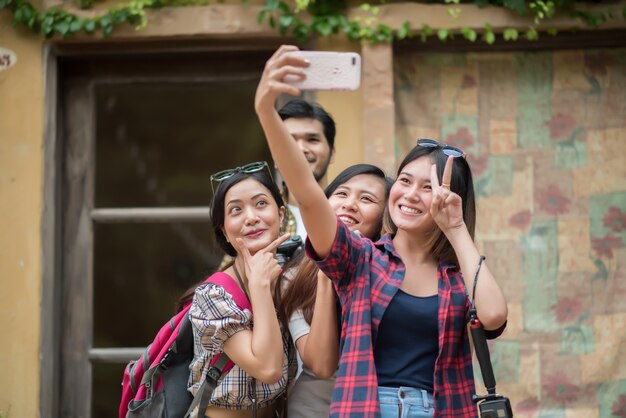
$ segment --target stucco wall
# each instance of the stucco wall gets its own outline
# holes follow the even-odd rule
[[[0,417],[37,417],[39,404],[39,342],[40,320],[42,180],[43,92],[41,40],[26,31],[17,31],[12,27],[9,13],[4,10],[0,12],[0,47],[13,51],[17,58],[16,64],[10,68],[0,72],[0,328],[3,334],[0,346]]]

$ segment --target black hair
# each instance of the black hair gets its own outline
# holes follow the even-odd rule
[[[213,230],[216,242],[225,253],[234,257],[238,254],[235,249],[227,240],[222,229],[225,221],[225,198],[226,194],[230,188],[244,180],[251,178],[255,180],[269,190],[279,209],[284,206],[284,203],[279,190],[277,186],[269,175],[264,171],[250,173],[238,172],[232,176],[220,182],[215,191],[211,204],[211,218]]]
[[[298,251],[283,268],[283,273],[279,276],[279,280],[275,288],[275,298],[281,318],[289,319],[295,310],[302,310],[303,315],[308,324],[311,324],[317,289],[317,274],[319,269],[311,259],[305,256],[304,251]],[[384,171],[372,164],[357,164],[344,169],[326,188],[324,192],[327,198],[331,196],[337,188],[344,184],[354,177],[360,175],[372,175],[380,179],[384,186],[386,203],[393,180],[385,175]],[[376,230],[380,235],[382,224],[382,215]],[[284,272],[295,271],[292,277],[287,277]],[[379,237],[370,237],[375,240]]]
[[[325,192],[326,197],[329,198],[335,191],[338,187],[344,184],[354,177],[361,175],[372,175],[380,179],[383,184],[385,192],[384,198],[386,203],[388,198],[390,189],[393,183],[393,180],[385,175],[384,171],[378,167],[370,164],[355,164],[345,169],[336,176],[330,184],[326,187]],[[380,232],[382,229],[382,216],[381,221],[376,230]],[[373,237],[374,240],[379,237]]]
[[[294,118],[295,119],[304,119],[304,118],[317,120],[322,124],[325,137],[331,150],[333,150],[336,132],[335,122],[329,113],[316,103],[311,103],[302,99],[294,99],[285,104],[278,112],[279,116],[283,120]]]
[[[476,220],[476,206],[474,189],[471,170],[465,158],[461,157],[457,157],[453,159],[452,175],[450,185],[450,190],[460,196],[462,200],[462,208],[464,221],[473,240],[474,237]],[[443,151],[441,147],[424,147],[416,145],[406,156],[400,165],[397,172],[398,177],[405,166],[414,161],[422,157],[428,157],[436,165],[436,169],[439,182],[441,183],[443,174],[448,157]],[[436,227],[431,238],[431,248],[435,256],[440,259],[459,265],[454,249],[440,229]],[[395,233],[397,229],[390,216],[387,208],[385,219],[385,228],[388,232]]]

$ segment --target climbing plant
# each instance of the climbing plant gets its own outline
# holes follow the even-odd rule
[[[420,1],[424,3],[446,5],[451,22],[459,18],[462,12],[461,3],[475,4],[480,7],[491,6],[504,8],[530,19],[531,23],[526,30],[520,31],[516,28],[507,28],[497,35],[491,24],[486,24],[480,31],[467,27],[456,30],[441,28],[435,29],[424,23],[419,27],[412,27],[407,20],[399,28],[393,28],[379,21],[380,4],[385,2],[364,2],[360,4],[361,13],[353,18],[348,17],[349,6],[346,0],[266,0],[258,16],[258,21],[278,29],[282,35],[290,35],[302,41],[314,36],[327,36],[344,33],[350,40],[363,40],[371,42],[385,42],[417,36],[423,41],[434,38],[444,41],[458,36],[473,42],[481,40],[489,44],[493,43],[498,35],[507,42],[523,38],[535,41],[539,36],[538,25],[558,15],[577,20],[590,27],[598,27],[612,19],[622,19],[626,17],[626,6],[618,13],[608,3],[602,11],[585,11],[577,7],[586,2],[576,0],[429,0]],[[58,36],[66,38],[81,32],[89,34],[99,32],[105,37],[112,33],[116,25],[131,24],[139,30],[147,25],[146,9],[208,4],[208,0],[134,0],[120,3],[94,16],[71,12],[57,6],[46,10],[38,10],[27,0],[0,0],[0,9],[7,9],[13,16],[13,26],[25,26],[47,38]],[[93,0],[75,0],[81,9],[93,8]],[[554,34],[556,30],[548,28],[547,33]],[[596,0],[590,3],[604,3]],[[248,4],[248,0],[241,1]]]

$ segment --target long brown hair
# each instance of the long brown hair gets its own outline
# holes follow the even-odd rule
[[[296,310],[302,310],[305,320],[310,324],[312,320],[314,303],[316,299],[318,267],[312,260],[305,256],[304,251],[300,251],[283,267],[283,272],[279,278],[275,290],[275,297],[280,315],[287,323]]]
[[[280,316],[288,322],[295,311],[301,310],[307,323],[311,324],[316,297],[317,285],[317,275],[320,268],[301,251],[284,266],[283,271],[278,280],[275,290],[275,298]],[[357,175],[372,175],[378,178],[383,183],[385,192],[385,203],[388,198],[389,191],[393,182],[380,168],[370,164],[357,164],[344,169],[325,189],[326,198],[330,197],[336,189]],[[377,230],[380,231],[382,227],[382,213],[381,220]],[[377,240],[378,236],[369,238]]]

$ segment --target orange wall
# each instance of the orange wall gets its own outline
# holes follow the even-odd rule
[[[3,334],[0,349],[0,417],[37,417],[39,407],[39,349],[40,327],[41,246],[43,115],[42,41],[31,33],[13,28],[10,19],[10,14],[2,9],[0,13],[0,47],[13,51],[18,59],[13,67],[0,72],[0,328]]]

